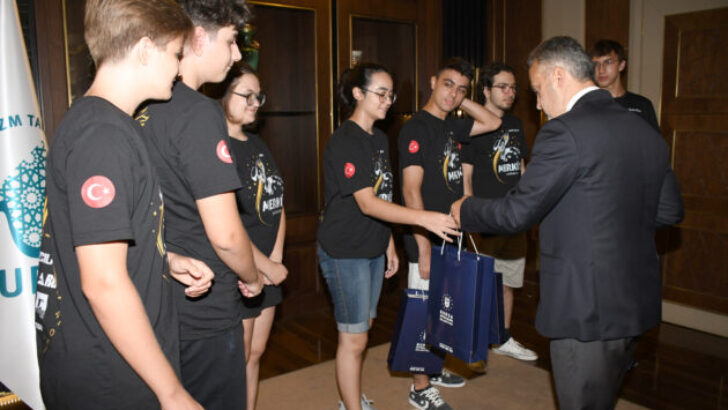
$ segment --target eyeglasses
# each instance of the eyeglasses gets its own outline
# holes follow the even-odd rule
[[[595,67],[595,69],[600,69],[598,68],[610,66],[617,63],[619,61],[617,60],[613,60],[612,58],[608,58],[602,61],[594,60],[593,60]]]
[[[501,92],[505,92],[510,89],[513,93],[517,93],[518,89],[518,86],[514,84],[496,84],[491,87],[493,88],[497,88],[501,90]]]
[[[257,100],[259,107],[263,106],[266,100],[266,95],[262,93],[256,94],[251,92],[247,94],[243,94],[238,92],[232,91],[232,93],[241,97],[245,98],[248,105],[253,105]]]
[[[369,92],[378,96],[379,98],[380,103],[385,103],[387,99],[390,99],[392,104],[394,104],[397,99],[397,94],[393,92],[377,92],[362,88],[363,91],[368,92]]]

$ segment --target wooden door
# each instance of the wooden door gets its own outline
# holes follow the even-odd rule
[[[682,224],[662,234],[664,299],[719,313],[728,315],[728,179],[728,74],[728,8],[666,16],[665,27],[662,94],[661,129],[672,149],[672,164],[681,188],[687,214]]]
[[[393,168],[397,168],[396,138],[403,123],[426,102],[430,92],[429,79],[440,63],[442,46],[441,23],[440,18],[441,2],[433,0],[401,0],[395,1],[373,0],[338,0],[336,20],[338,65],[335,74],[335,83],[343,71],[358,61],[364,61],[382,64],[394,74],[398,100],[391,108],[386,119],[375,124],[389,136]],[[337,118],[337,123],[341,123],[342,118]]]
[[[352,50],[360,51],[358,59],[383,64],[393,71],[396,77],[400,101],[390,110],[398,115],[411,114],[424,104],[429,96],[429,78],[439,66],[442,54],[441,9],[441,2],[436,0],[337,0],[336,31],[338,60],[336,76],[351,65],[352,60],[357,58]]]
[[[325,141],[331,133],[332,125],[331,96],[330,21],[330,2],[325,0],[282,0],[274,2],[262,2],[252,1],[254,16],[252,23],[256,32],[253,37],[259,44],[259,72],[262,88],[269,98],[260,113],[259,133],[269,146],[285,181],[285,208],[287,216],[287,229],[284,262],[289,269],[288,279],[284,283],[285,296],[279,314],[282,319],[307,311],[327,306],[324,284],[318,270],[316,251],[316,231],[322,196],[320,161]]]

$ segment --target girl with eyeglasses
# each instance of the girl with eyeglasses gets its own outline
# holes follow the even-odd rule
[[[441,213],[406,208],[392,203],[394,176],[390,161],[388,137],[374,125],[375,121],[383,119],[396,99],[392,76],[384,66],[371,63],[361,63],[342,74],[339,89],[339,97],[342,105],[352,113],[330,137],[323,156],[325,203],[318,230],[318,253],[320,266],[332,298],[339,336],[336,357],[336,378],[341,398],[338,408],[347,410],[371,409],[371,402],[361,392],[362,359],[367,343],[367,333],[376,315],[376,309],[384,277],[389,278],[398,271],[398,261],[389,223],[397,223],[421,226],[444,238],[458,234],[455,221],[449,216]]]
[[[265,102],[265,95],[261,93],[259,80],[255,72],[247,65],[239,63],[232,67],[228,76],[230,82],[222,101],[230,139],[230,149],[243,187],[236,192],[237,203],[243,224],[254,246],[253,250],[256,264],[264,273],[267,282],[262,293],[254,298],[243,298],[244,304],[243,320],[247,386],[247,410],[255,409],[260,362],[261,357],[265,350],[274,318],[275,308],[282,300],[282,292],[279,284],[287,277],[287,270],[281,265],[285,234],[285,214],[283,206],[284,185],[278,168],[265,142],[257,135],[244,131],[243,127],[256,121],[256,113]],[[276,265],[283,269],[262,269],[265,264]]]

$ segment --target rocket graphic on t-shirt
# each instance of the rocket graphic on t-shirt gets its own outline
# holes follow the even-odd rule
[[[373,174],[374,184],[373,186],[374,194],[381,199],[391,202],[393,194],[393,176],[389,166],[388,161],[385,159],[384,150],[378,150],[374,161]]]
[[[265,219],[263,214],[282,208],[283,204],[282,195],[272,198],[271,197],[275,195],[277,190],[281,191],[283,186],[283,181],[280,176],[268,173],[264,158],[261,153],[254,161],[251,171],[251,181],[253,182],[255,191],[255,207],[258,218],[263,225],[271,225]]]
[[[166,252],[166,248],[163,240],[164,220],[164,206],[163,195],[160,189],[159,194],[159,198],[158,213],[155,209],[153,215],[158,217],[158,221],[156,242],[156,246],[160,256],[164,257]],[[152,202],[151,206],[155,206]]]
[[[460,160],[460,151],[458,143],[454,140],[452,132],[449,132],[446,142],[444,145],[442,155],[442,173],[446,187],[451,191],[455,192],[455,189],[451,186],[454,184],[459,186],[462,182],[462,170]]]
[[[492,146],[492,166],[494,175],[500,183],[505,183],[503,177],[507,177],[520,174],[521,170],[521,157],[520,150],[517,146],[509,145],[512,142],[509,131],[503,130]]]

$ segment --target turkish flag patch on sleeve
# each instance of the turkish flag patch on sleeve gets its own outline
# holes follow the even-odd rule
[[[409,142],[408,151],[412,154],[416,153],[418,152],[420,147],[419,146],[418,142],[416,140],[412,140]]]
[[[217,143],[216,151],[218,158],[224,163],[232,164],[233,162],[230,152],[226,143],[224,140],[220,140],[218,144]]]
[[[347,179],[351,178],[355,175],[356,169],[355,165],[349,162],[347,162],[344,167],[344,174]]]
[[[85,204],[92,208],[101,208],[105,207],[111,203],[115,196],[115,187],[113,183],[109,178],[99,175],[88,178],[81,187],[81,196]]]

